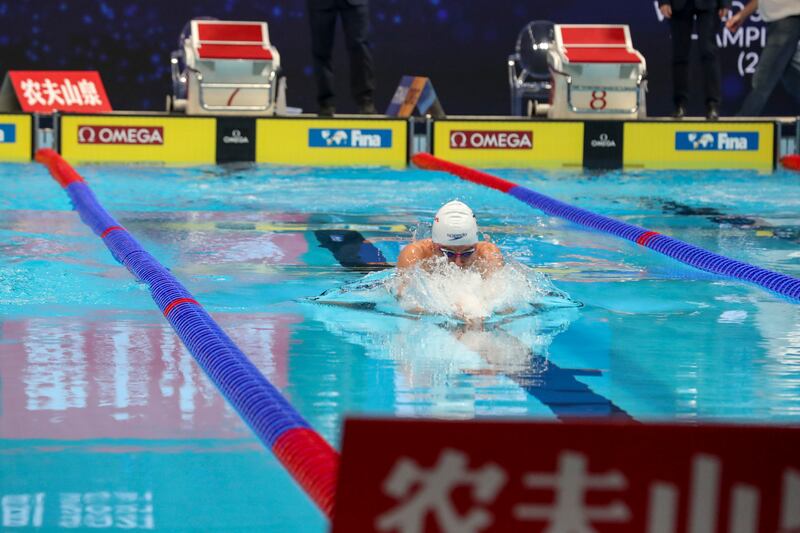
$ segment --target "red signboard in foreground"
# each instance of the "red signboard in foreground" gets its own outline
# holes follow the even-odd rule
[[[397,532],[510,532],[515,531],[561,533],[623,532],[640,533],[743,533],[800,531],[800,428],[734,426],[644,425],[600,423],[537,423],[525,422],[385,420],[351,419],[345,425],[333,531],[341,533],[360,531]]]
[[[9,71],[5,84],[10,81],[21,109],[26,112],[52,113],[54,111],[64,111],[80,113],[89,113],[108,112],[112,110],[98,71]]]

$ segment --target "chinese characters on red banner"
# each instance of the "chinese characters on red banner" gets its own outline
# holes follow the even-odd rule
[[[111,107],[99,75],[96,71],[10,71],[8,75],[13,85],[13,89],[21,109],[26,112],[50,113],[54,111],[83,112],[87,113],[110,112]]]
[[[439,530],[447,532],[477,533],[492,525],[494,517],[490,509],[500,491],[509,479],[509,474],[492,462],[471,470],[467,468],[469,457],[459,450],[447,449],[442,452],[436,465],[428,470],[421,468],[410,458],[400,458],[384,482],[383,489],[385,494],[397,500],[397,504],[376,518],[375,525],[377,531],[409,533],[426,531],[425,523],[430,514]],[[518,522],[532,522],[531,531],[546,531],[550,533],[592,533],[601,529],[603,524],[625,524],[631,522],[634,510],[618,497],[605,506],[588,504],[589,491],[612,492],[627,488],[627,479],[620,470],[597,473],[588,472],[588,458],[583,454],[565,451],[559,455],[559,469],[555,472],[525,472],[522,477],[522,484],[530,489],[552,492],[553,496],[542,501],[518,502],[511,511]],[[693,479],[688,500],[690,506],[688,530],[694,533],[710,533],[718,530],[717,507],[719,498],[720,464],[715,456],[697,455],[692,463]],[[654,481],[649,488],[649,504],[644,511],[648,524],[647,533],[670,533],[676,531],[677,505],[682,496],[675,484]],[[758,532],[760,491],[755,487],[737,483],[729,495],[729,519],[732,532]],[[781,506],[781,531],[795,531],[800,525],[800,472],[788,468],[783,475]],[[462,486],[469,487],[473,505],[461,515],[451,500],[453,491]]]
[[[553,533],[637,532],[641,533],[743,533],[800,531],[800,460],[796,453],[800,430],[787,428],[659,425],[584,424],[355,420],[346,425],[333,532],[369,530],[387,533],[455,532],[462,533],[527,531]]]

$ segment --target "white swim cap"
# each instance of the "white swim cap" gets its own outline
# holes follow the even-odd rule
[[[465,204],[456,200],[447,203],[440,208],[435,216],[432,228],[432,241],[437,244],[446,246],[450,245],[454,246],[471,245],[478,242],[477,225],[475,217],[471,209]]]

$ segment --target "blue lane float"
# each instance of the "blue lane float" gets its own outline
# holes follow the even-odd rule
[[[102,238],[116,260],[122,264],[139,280],[147,284],[153,299],[200,366],[267,448],[271,450],[311,498],[330,519],[333,509],[336,477],[339,455],[301,416],[240,350],[177,279],[139,244],[100,204],[84,179],[55,151],[43,148],[36,153],[36,160],[46,165],[54,177],[66,191],[84,223]]]
[[[560,217],[580,225],[618,236],[646,247],[689,265],[702,270],[752,283],[794,300],[800,301],[800,279],[756,266],[720,255],[665,235],[607,217],[570,205],[514,183],[480,171],[444,160],[426,153],[418,153],[411,159],[419,168],[449,172],[465,180],[502,191],[549,215]]]

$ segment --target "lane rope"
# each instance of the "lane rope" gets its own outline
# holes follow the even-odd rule
[[[339,455],[301,416],[240,350],[177,279],[139,244],[100,204],[85,180],[53,149],[39,149],[35,160],[46,165],[54,179],[64,188],[81,218],[104,242],[116,260],[123,264],[137,279],[148,284],[151,296],[203,370],[264,444],[271,451],[328,518],[332,517]]]
[[[495,189],[508,194],[549,215],[560,217],[580,225],[621,237],[701,270],[749,282],[795,300],[800,300],[800,279],[753,265],[717,254],[668,236],[598,214],[570,205],[517,184],[477,170],[438,158],[428,153],[418,153],[412,157],[412,162],[422,169],[448,172],[468,181]]]

